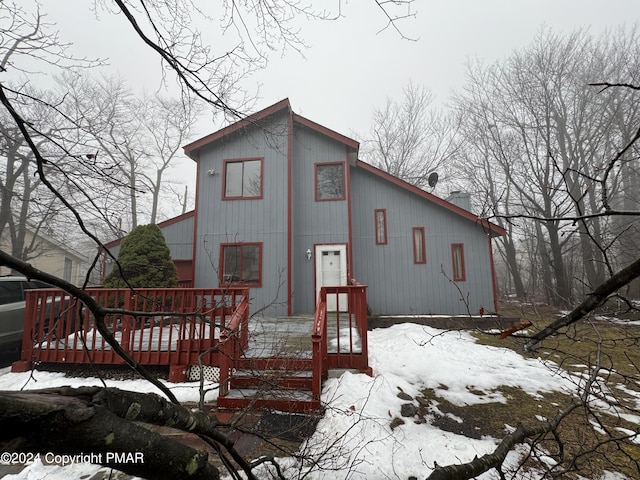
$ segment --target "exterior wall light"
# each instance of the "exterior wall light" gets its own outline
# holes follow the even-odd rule
[[[311,260],[312,256],[312,252],[311,249],[308,248],[306,251],[306,256],[308,260]]]

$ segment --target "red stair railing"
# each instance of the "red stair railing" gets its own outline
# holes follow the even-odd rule
[[[313,384],[313,394],[316,399],[320,398],[322,380],[327,378],[329,369],[353,369],[371,375],[371,369],[368,364],[367,310],[366,295],[366,287],[353,279],[348,286],[327,286],[321,288],[317,303],[312,336]],[[330,338],[332,342],[331,349],[328,345]]]
[[[219,386],[219,396],[224,397],[229,393],[231,377],[239,359],[241,358],[248,347],[249,292],[246,288],[246,293],[231,316],[229,323],[224,327],[220,333],[220,337],[218,363],[220,371]]]
[[[328,371],[327,362],[326,319],[326,293],[321,289],[318,299],[314,321],[312,336],[312,363],[313,367],[312,384],[312,397],[319,402],[322,388],[322,380],[327,378]]]

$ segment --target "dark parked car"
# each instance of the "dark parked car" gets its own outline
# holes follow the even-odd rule
[[[7,276],[5,277],[0,277],[0,351],[15,349],[20,347],[24,328],[25,302],[25,291],[30,289],[47,288],[51,288],[51,285],[45,283],[37,280],[30,280],[24,277],[16,276]]]

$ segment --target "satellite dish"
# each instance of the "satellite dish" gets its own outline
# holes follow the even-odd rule
[[[438,174],[435,172],[434,172],[430,174],[428,178],[428,183],[431,188],[435,187],[438,181]]]

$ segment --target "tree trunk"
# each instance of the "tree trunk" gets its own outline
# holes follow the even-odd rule
[[[624,266],[629,264],[640,255],[640,219],[637,217],[621,217],[615,219],[616,228],[620,233],[620,252],[619,259],[620,265]],[[622,169],[624,173],[621,177],[622,200],[622,204],[621,208],[626,211],[640,211],[640,164],[636,161],[628,161],[623,164]],[[640,280],[635,280],[628,285],[628,295],[634,298],[640,298]]]
[[[542,231],[542,227],[540,222],[536,220],[535,224],[537,240],[539,265],[532,265],[532,273],[537,266],[541,271],[542,281],[542,289],[547,303],[552,305],[554,297],[553,280],[551,270],[551,262],[548,253],[544,236]]]
[[[75,389],[65,387],[50,390],[11,392],[0,392],[0,447],[4,451],[19,451],[75,455],[91,453],[95,455],[90,461],[145,478],[204,479],[219,479],[219,470],[208,462],[208,454],[151,431],[138,422],[150,421],[160,425],[175,425],[186,429],[189,422],[193,426],[208,422],[179,406],[170,404],[159,396],[95,387]]]
[[[640,277],[640,259],[637,260],[625,268],[619,271],[589,294],[584,301],[570,312],[557,320],[532,336],[530,340],[525,344],[525,349],[529,350],[546,338],[555,333],[560,329],[570,325],[576,322],[606,302],[610,295],[614,294],[618,290],[627,285],[634,280]]]
[[[512,279],[513,279],[515,292],[518,299],[524,299],[526,295],[517,259],[517,253],[510,234],[509,236],[504,238],[503,244],[505,249],[505,257],[508,269]]]
[[[571,300],[571,288],[566,275],[562,249],[559,241],[558,222],[554,220],[550,221],[546,221],[545,224],[549,236],[549,240],[552,266],[555,280],[555,290],[553,293],[554,305],[564,306],[569,304]]]
[[[130,171],[129,173],[130,177],[129,195],[131,214],[131,221],[130,230],[132,230],[138,225],[137,220],[137,184],[136,186],[137,177],[135,169],[135,163],[129,159],[130,165],[129,163]]]

